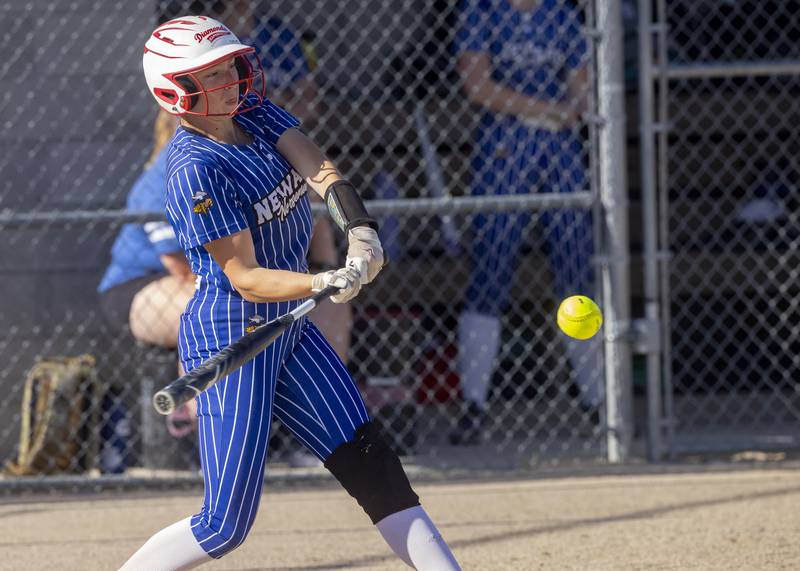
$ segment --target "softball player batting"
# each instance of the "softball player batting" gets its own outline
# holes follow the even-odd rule
[[[200,16],[175,19],[157,28],[146,43],[143,64],[149,89],[163,109],[180,116],[181,124],[169,150],[166,211],[198,282],[181,321],[178,352],[187,372],[243,335],[251,327],[289,312],[313,293],[331,284],[342,289],[331,299],[338,304],[350,300],[380,272],[384,255],[372,220],[352,185],[341,177],[332,163],[298,129],[298,120],[264,98],[263,73],[252,48],[242,44],[224,25],[210,18]],[[365,511],[394,552],[410,566],[420,569],[452,570],[460,567],[418,500],[398,459],[371,422],[356,386],[334,351],[311,323],[301,318],[263,353],[198,397],[199,441],[205,493],[201,511],[153,535],[122,569],[189,569],[241,546],[254,522],[260,500],[271,417],[275,414],[324,464]],[[313,223],[307,193],[309,187],[323,196],[335,222],[347,233],[348,245],[347,267],[314,275],[307,274],[306,256]]]
[[[585,104],[587,73],[585,64],[586,44],[580,33],[578,13],[568,0],[462,0],[459,6],[459,27],[455,39],[459,70],[468,98],[481,107],[472,166],[474,195],[543,192],[571,192],[585,188],[579,118]],[[474,241],[472,256],[474,269],[465,294],[466,304],[459,323],[459,370],[466,403],[464,413],[450,439],[453,444],[471,444],[479,442],[489,386],[500,343],[500,316],[507,306],[521,245],[531,217],[525,214],[476,215],[473,225]],[[543,212],[539,217],[553,276],[556,296],[592,292],[592,231],[589,213],[568,209]],[[601,396],[595,377],[599,354],[597,345],[567,341],[565,349],[579,384],[581,405],[589,411],[596,407]]]

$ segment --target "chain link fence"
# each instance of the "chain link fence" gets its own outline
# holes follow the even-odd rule
[[[798,145],[792,129],[799,110],[797,96],[800,85],[800,21],[797,2],[656,2],[651,17],[649,2],[639,3],[645,13],[641,26],[654,34],[644,39],[643,91],[655,82],[655,97],[643,102],[643,115],[654,112],[653,121],[644,127],[643,137],[654,140],[652,163],[644,169],[645,186],[658,191],[659,226],[651,229],[667,256],[650,251],[652,265],[662,259],[660,288],[663,313],[664,451],[712,450],[770,446],[796,446],[800,411],[797,377],[797,335]]]
[[[81,0],[69,4],[13,1],[0,7],[4,32],[2,123],[0,231],[6,247],[0,266],[2,277],[0,355],[6,364],[0,372],[1,457],[8,460],[0,490],[35,481],[54,486],[66,476],[102,475],[93,482],[199,480],[199,466],[191,410],[166,420],[152,411],[152,393],[177,376],[177,351],[136,339],[122,318],[110,321],[97,292],[124,224],[151,232],[163,231],[163,214],[125,201],[152,153],[156,108],[141,76],[141,47],[156,23],[182,14],[207,13],[225,22],[243,39],[257,45],[266,70],[268,95],[303,118],[304,128],[359,188],[381,223],[381,237],[392,264],[351,305],[353,327],[335,334],[370,410],[407,462],[449,470],[495,467],[529,468],[551,463],[607,460],[609,424],[630,421],[608,418],[605,394],[607,337],[579,343],[568,341],[555,327],[555,310],[561,297],[579,292],[603,300],[617,282],[599,279],[615,252],[608,252],[599,198],[601,110],[595,60],[598,39],[608,31],[597,28],[595,2],[560,0],[531,11],[508,8],[485,12],[479,2],[434,1],[324,2],[315,0],[258,2],[147,1],[103,4]],[[478,337],[478,350],[496,343],[481,398],[486,401],[480,440],[472,446],[455,445],[451,437],[467,414],[464,333],[498,326],[496,336]],[[545,103],[523,121],[504,108],[501,81],[511,81]],[[308,465],[292,435],[275,424],[269,462]],[[481,51],[481,41],[497,69],[487,86],[467,84],[472,68],[458,54]],[[87,354],[96,361],[84,370],[35,368],[38,361]],[[55,432],[64,445],[37,455],[44,463],[27,469],[23,452]],[[607,321],[613,347],[624,327],[611,311]],[[497,126],[479,104],[499,106]],[[334,239],[339,264],[343,259],[343,241]],[[617,424],[613,437],[633,427]]]

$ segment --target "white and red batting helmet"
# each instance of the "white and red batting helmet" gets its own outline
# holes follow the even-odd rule
[[[150,91],[162,108],[174,115],[194,114],[199,115],[223,115],[209,113],[207,91],[195,74],[233,57],[240,77],[238,81],[214,87],[212,91],[228,88],[235,83],[239,83],[239,104],[233,112],[224,115],[234,115],[253,108],[262,102],[265,91],[263,70],[255,54],[254,48],[241,43],[229,29],[217,20],[203,16],[186,16],[166,22],[155,30],[145,44],[143,59],[144,74]]]

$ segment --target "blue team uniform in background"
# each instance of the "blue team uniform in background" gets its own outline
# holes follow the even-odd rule
[[[568,97],[568,74],[586,64],[586,44],[580,33],[578,11],[564,0],[542,0],[534,10],[516,11],[507,0],[462,0],[460,7],[460,24],[455,41],[456,52],[481,52],[489,55],[492,80],[516,91],[543,101],[562,102]],[[472,195],[519,194],[538,192],[570,192],[587,190],[582,137],[575,129],[549,130],[529,126],[516,116],[482,109],[475,137],[476,146],[472,161],[473,177],[471,191]],[[514,273],[530,219],[528,214],[478,214],[473,221],[473,258],[475,266],[465,298],[467,310],[489,315],[500,315],[507,305]],[[539,213],[538,220],[553,273],[553,288],[559,298],[573,293],[591,293],[593,285],[591,265],[592,233],[590,212],[571,209],[555,209]]]
[[[256,30],[245,43],[253,46],[265,71],[267,91],[286,89],[296,82],[310,74],[311,71],[300,43],[295,33],[284,23],[279,19],[273,17],[259,22]]]
[[[143,224],[125,224],[112,246],[112,258],[98,288],[99,293],[105,292],[113,287],[147,275],[166,272],[159,256],[181,251],[173,230],[169,223],[156,221]],[[128,195],[126,207],[128,211],[150,213],[163,211],[166,188],[167,152],[165,148],[135,182]]]
[[[127,224],[123,226],[113,244],[111,260],[97,289],[102,294],[132,281],[149,276],[155,279],[167,273],[159,256],[182,251],[170,223],[163,221],[154,221],[143,224]],[[102,442],[101,457],[101,469],[107,473],[120,473],[125,470],[128,457],[129,422],[127,408],[124,401],[116,387],[111,387],[103,396],[102,403],[104,419],[101,431]],[[127,198],[126,209],[131,212],[162,212],[166,190],[167,152],[164,148],[151,165],[142,172],[131,188]],[[106,318],[116,327],[126,324],[128,307],[114,305],[113,312],[106,308]],[[144,281],[136,286],[143,287]]]
[[[260,107],[233,118],[254,138],[249,146],[221,144],[179,128],[169,150],[166,211],[197,280],[197,289],[180,321],[179,354],[187,372],[246,333],[249,328],[287,313],[302,302],[249,303],[237,293],[203,244],[240,231],[250,231],[258,263],[265,268],[304,272],[313,223],[306,183],[277,151],[276,142],[284,131],[299,124],[294,117],[266,100]],[[323,461],[340,445],[352,439],[357,428],[369,420],[366,408],[348,371],[313,324],[301,318],[260,355],[198,397],[199,441],[205,486],[203,509],[192,518],[192,529],[199,543],[213,557],[220,557],[240,544],[254,521],[261,493],[268,438],[273,414],[315,454]]]

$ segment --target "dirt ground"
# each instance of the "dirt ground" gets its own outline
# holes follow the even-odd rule
[[[478,570],[653,569],[664,570],[800,569],[800,469],[768,469],[709,473],[612,476],[513,481],[488,481],[416,486],[421,498],[465,569]],[[151,496],[128,495],[89,500],[83,499],[0,500],[0,570],[105,570],[115,569],[156,530],[197,510],[200,493]],[[267,491],[253,530],[243,546],[223,559],[202,567],[209,570],[348,569],[393,570],[407,568],[394,558],[355,503],[338,488]]]

